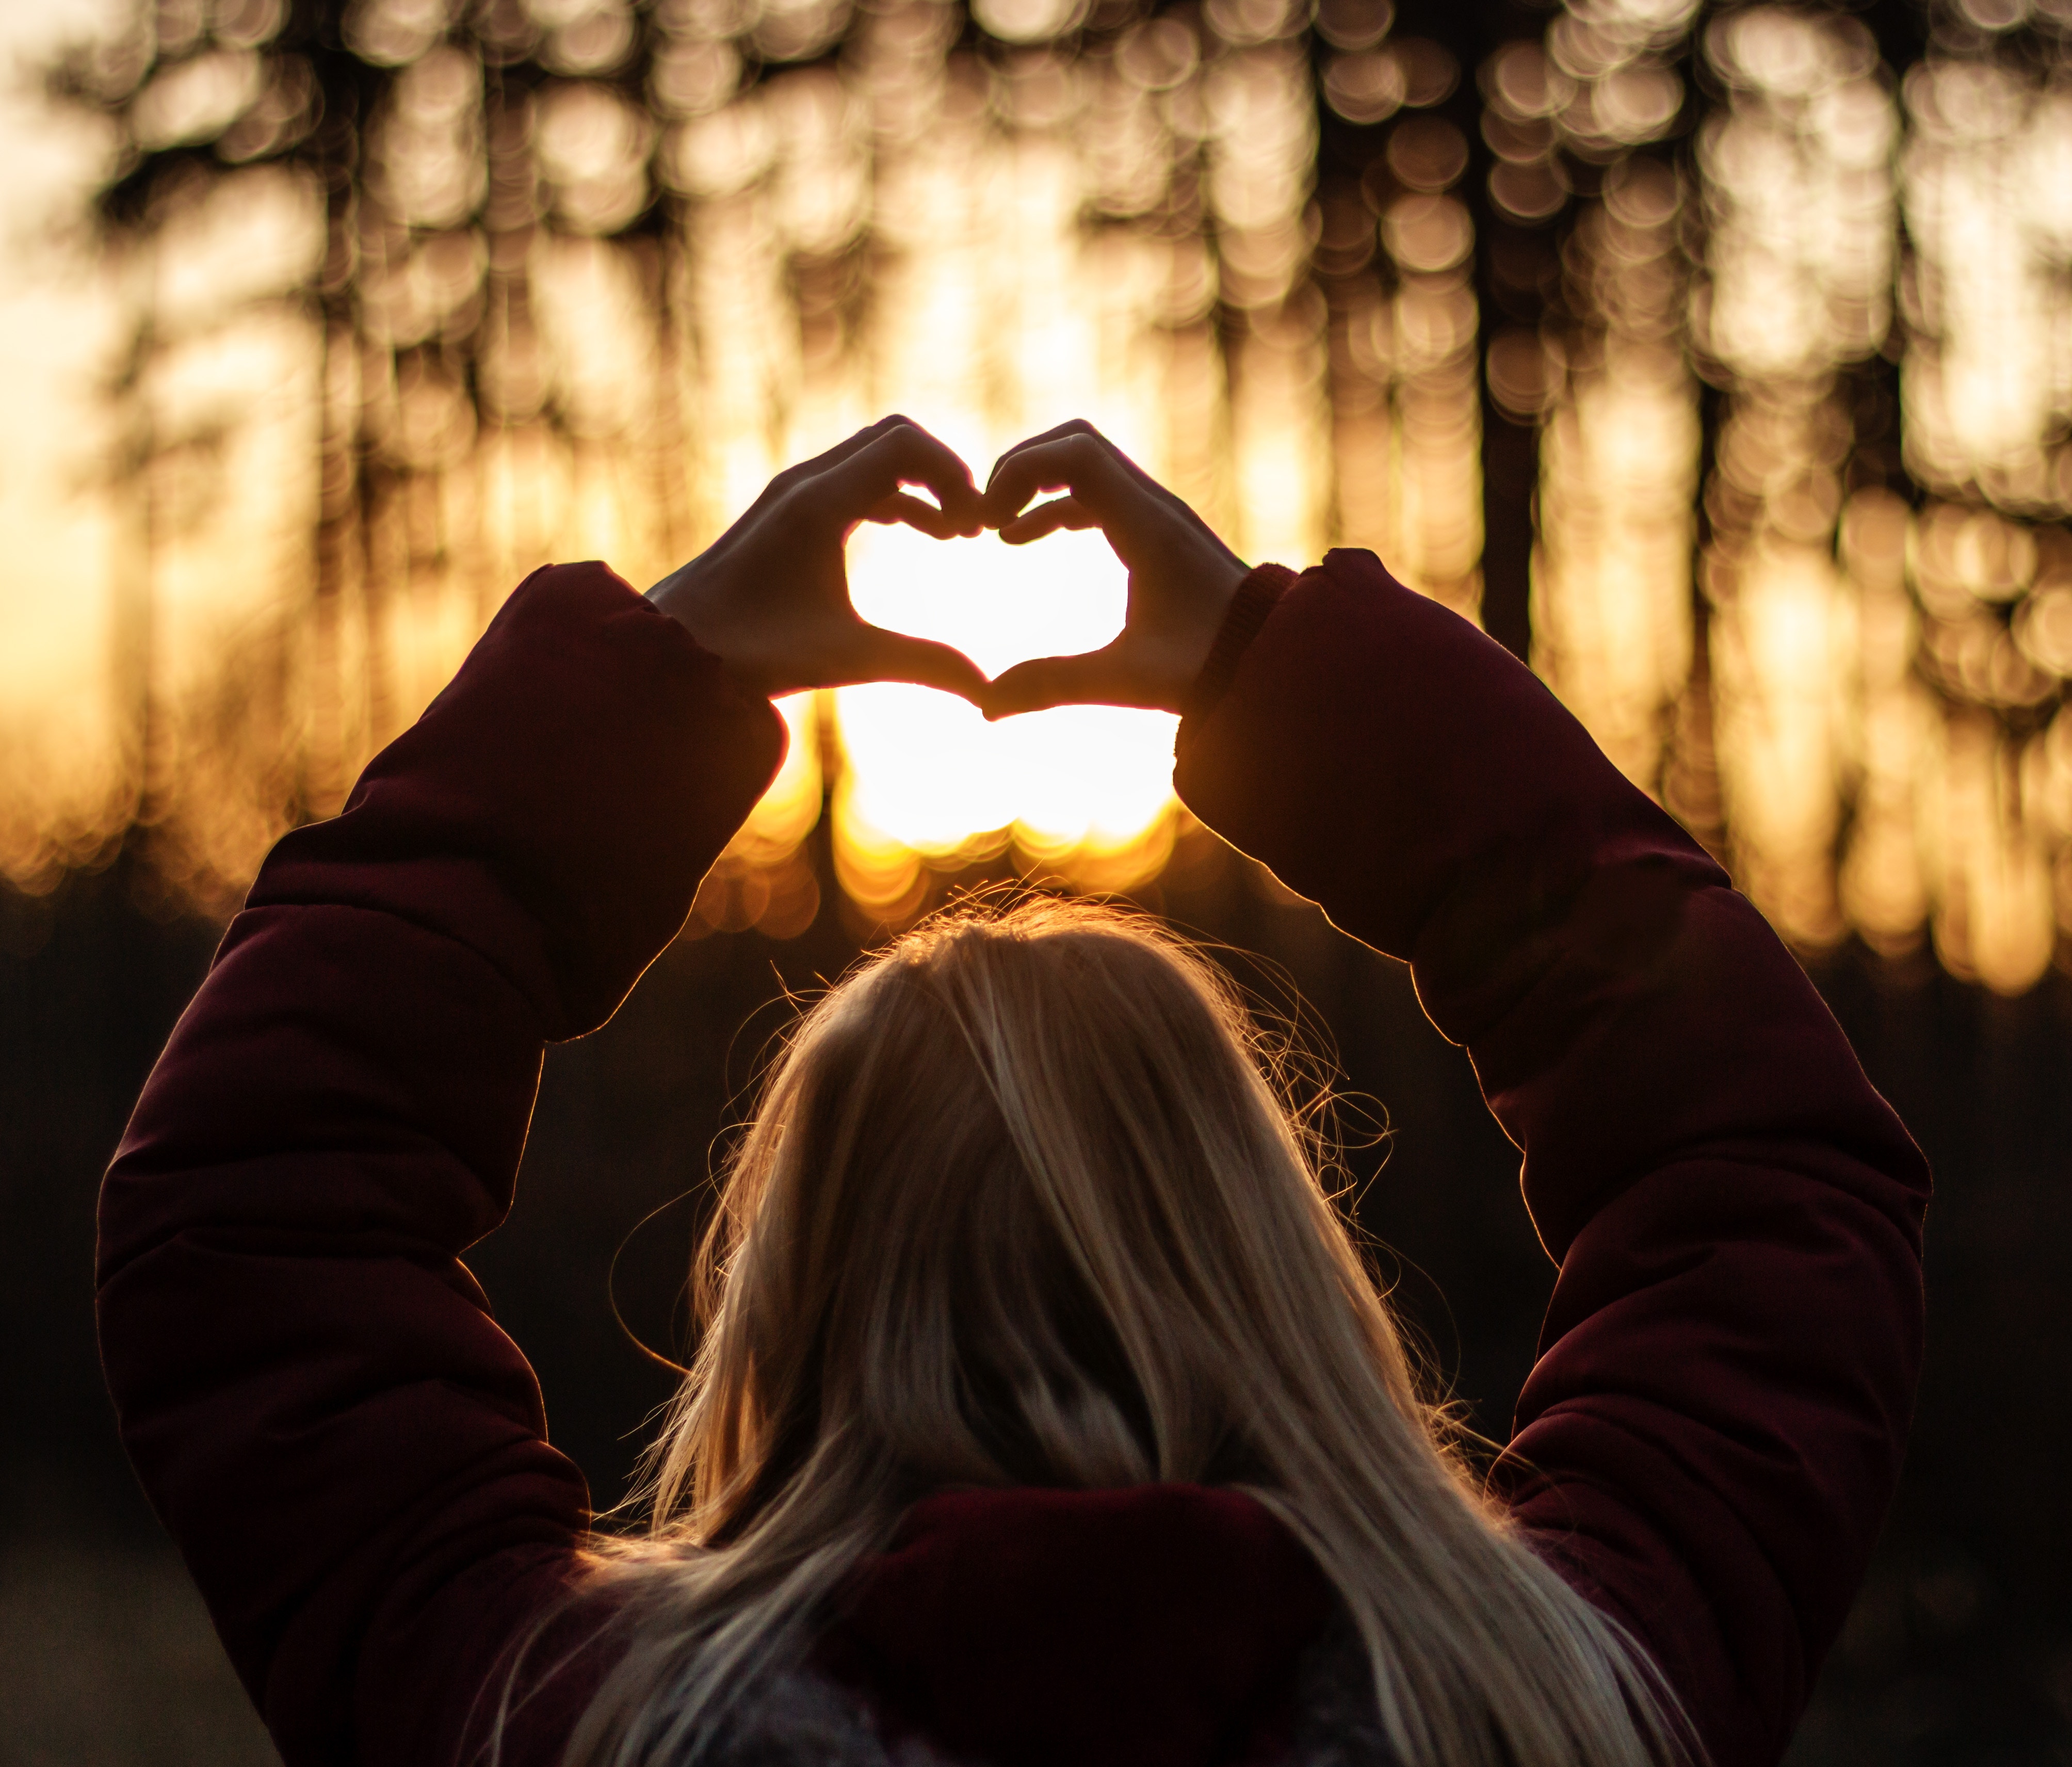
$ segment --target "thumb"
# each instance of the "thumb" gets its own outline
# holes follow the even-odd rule
[[[949,692],[983,707],[989,685],[981,671],[962,653],[949,645],[874,627],[865,627],[865,639],[861,648],[859,680],[909,682]]]
[[[1012,666],[990,682],[980,706],[989,721],[1067,704],[1086,703],[1133,705],[1145,704],[1112,645],[1101,650],[1074,655],[1033,659]]]

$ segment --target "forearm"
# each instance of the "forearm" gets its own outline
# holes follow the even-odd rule
[[[1410,961],[1421,1001],[1442,1032],[1467,1046],[1493,1110],[1524,1153],[1523,1188],[1544,1241],[1564,1269],[1502,1485],[1520,1518],[1577,1582],[1642,1636],[1690,1707],[1718,1764],[1773,1757],[1853,1589],[1896,1477],[1920,1353],[1919,1234],[1926,1172],[1797,965],[1706,855],[1616,771],[1541,685],[1478,632],[1393,583],[1366,555],[1338,553],[1281,599],[1213,710],[1183,726],[1178,784],[1191,808],[1363,940]]]
[[[533,1572],[540,1551],[567,1550],[588,1518],[581,1477],[547,1444],[536,1382],[458,1258],[508,1209],[545,1041],[593,1029],[680,924],[701,876],[775,769],[783,727],[767,702],[742,692],[680,630],[599,567],[578,566],[529,579],[426,716],[370,766],[341,818],[290,834],[274,851],[147,1086],[103,1190],[98,1298],[105,1361],[125,1440],[150,1497],[187,1556],[234,1659],[291,1761],[338,1759],[341,1736],[418,1735],[424,1702],[449,1696],[458,1657],[483,1644],[479,1627],[454,1628],[450,1658],[395,1649],[447,1586],[503,1555]],[[393,1673],[372,1692],[354,1682],[378,1663]]]
[[[1559,702],[1501,649],[1441,608],[1395,584],[1368,554],[1338,552],[1281,599],[1213,710],[1182,724],[1176,785],[1196,813],[1367,943],[1411,962],[1424,1008],[1448,1038],[1469,1046],[1493,1110],[1526,1153],[1525,1188],[1548,1249],[1558,1259],[1581,1224],[1623,1185],[1681,1150],[1806,1129],[1877,1165],[1897,1167],[1910,1195],[1922,1176],[1918,1151],[1864,1077],[1839,1029],[1798,966],[1712,861],[1665,813],[1622,778]],[[1892,1198],[1897,1217],[1917,1218],[1915,1205]]]

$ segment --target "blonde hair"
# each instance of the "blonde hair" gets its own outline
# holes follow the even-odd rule
[[[1180,1481],[1242,1488],[1279,1518],[1327,1574],[1364,1644],[1383,1732],[1406,1764],[1638,1766],[1675,1756],[1655,1675],[1621,1632],[1531,1553],[1474,1481],[1442,1415],[1421,1397],[1395,1324],[1324,1184],[1323,1143],[1285,1092],[1283,1063],[1216,966],[1145,916],[1040,896],[946,911],[863,964],[799,1020],[730,1158],[696,1274],[703,1340],[647,1463],[648,1536],[599,1544],[594,1575],[614,1596],[625,1648],[570,1738],[564,1760],[586,1767],[670,1767],[693,1759],[750,1671],[802,1654],[841,1583],[921,1496],[948,1485],[1104,1487]]]

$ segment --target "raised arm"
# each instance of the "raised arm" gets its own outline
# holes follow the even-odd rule
[[[536,1379],[458,1258],[508,1210],[545,1041],[601,1024],[680,923],[699,879],[772,775],[783,748],[782,722],[671,622],[598,565],[545,570],[520,587],[434,707],[367,770],[343,816],[287,836],[273,851],[147,1085],[102,1191],[98,1304],[104,1361],[125,1444],[154,1506],[181,1547],[240,1675],[289,1763],[439,1761],[510,1633],[556,1595],[589,1512],[582,1477],[549,1443]]]
[[[1560,1275],[1500,1479],[1520,1521],[1581,1587],[1632,1628],[1668,1674],[1717,1767],[1772,1761],[1782,1753],[1860,1579],[1897,1476],[1921,1355],[1924,1163],[1795,962],[1696,845],[1621,776],[1537,679],[1466,623],[1393,582],[1369,554],[1337,551],[1287,591],[1235,665],[1223,697],[1183,727],[1178,786],[1198,814],[1371,945],[1409,960],[1422,1003],[1442,1032],[1469,1048],[1492,1110],[1523,1151],[1525,1199]]]
[[[1394,582],[1370,554],[1339,550],[1301,578],[1264,566],[1233,586],[1219,569],[1200,589],[1220,637],[1184,628],[1200,673],[1166,702],[1184,711],[1175,784],[1194,812],[1367,943],[1410,961],[1421,1002],[1445,1035],[1468,1046],[1492,1110],[1523,1151],[1525,1199],[1560,1275],[1498,1485],[1540,1550],[1655,1654],[1717,1767],[1773,1762],[1782,1751],[1859,1582],[1896,1481],[1920,1359],[1925,1164],[1795,962],[1702,850],[1620,774],[1536,678],[1473,627]],[[1105,467],[1062,472],[1057,460],[1001,484],[996,517],[1049,484],[1124,496]],[[1065,698],[1069,659],[1029,666],[995,710]]]
[[[537,1383],[459,1258],[509,1208],[545,1043],[602,1024],[683,921],[700,879],[774,775],[784,738],[767,691],[886,673],[972,688],[979,678],[961,657],[867,628],[847,610],[841,543],[858,518],[971,524],[976,493],[948,451],[894,421],[783,477],[729,538],[643,599],[598,564],[552,567],[527,579],[424,717],[368,767],[341,817],[292,833],[275,848],[148,1083],[102,1191],[97,1295],[104,1361],[126,1446],[287,1763],[447,1764],[501,1651],[567,1588],[588,1505],[578,1470],[548,1444]],[[505,1758],[511,1767],[557,1758],[561,1713],[532,1707]],[[942,510],[902,499],[915,479],[935,488]]]

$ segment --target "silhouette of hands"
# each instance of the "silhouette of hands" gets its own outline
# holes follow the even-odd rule
[[[965,463],[944,443],[905,418],[893,415],[775,478],[754,505],[709,549],[653,586],[648,596],[746,684],[771,698],[804,689],[891,680],[937,687],[967,698],[993,719],[1067,703],[1100,703],[1178,711],[1205,663],[1247,567],[1186,504],[1157,484],[1088,423],[1077,420],[1018,444],[999,459],[982,498]],[[869,624],[852,606],[844,547],[861,522],[902,523],[938,539],[973,537],[989,525],[1009,545],[1026,545],[1063,529],[1099,528],[1129,573],[1124,631],[1098,651],[1024,661],[989,682],[967,657],[951,646]],[[923,485],[938,499],[932,505],[903,488]]]
[[[1124,630],[1106,647],[1087,653],[1030,660],[1012,666],[992,682],[979,703],[989,720],[1066,703],[1102,703],[1178,711],[1207,661],[1228,608],[1248,568],[1186,503],[1160,485],[1089,424],[1076,420],[1017,445],[997,462],[982,499],[983,519],[1010,545],[1025,545],[1062,529],[1099,528],[1129,573]],[[1030,507],[1032,498],[1054,490],[1066,494]]]
[[[983,705],[989,685],[974,663],[952,646],[886,630],[863,621],[851,603],[844,547],[861,522],[902,523],[939,539],[975,536],[982,529],[980,500],[968,467],[946,445],[905,418],[894,415],[882,420],[822,455],[779,472],[751,508],[709,549],[656,584],[648,593],[656,607],[679,621],[742,682],[771,698],[804,689],[879,681],[914,682],[944,690]],[[906,485],[923,485],[936,497],[939,508],[907,492]]]

